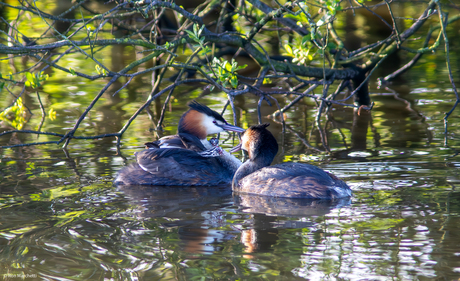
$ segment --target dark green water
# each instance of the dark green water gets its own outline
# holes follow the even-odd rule
[[[133,153],[142,149],[144,143],[176,132],[177,123],[189,100],[196,99],[221,112],[227,96],[216,92],[209,93],[203,85],[191,85],[176,89],[166,112],[163,131],[153,131],[160,117],[164,97],[150,107],[150,114],[143,112],[125,133],[119,153],[112,138],[93,140],[73,140],[66,151],[59,145],[43,145],[0,149],[0,279],[9,280],[378,280],[458,280],[460,276],[460,160],[460,121],[458,107],[449,118],[448,134],[444,134],[443,114],[452,108],[455,97],[445,69],[444,55],[441,51],[423,57],[417,66],[388,88],[378,88],[374,83],[379,73],[372,77],[371,98],[376,103],[371,113],[359,116],[349,108],[336,107],[321,119],[322,131],[314,125],[316,113],[314,102],[305,101],[294,106],[286,115],[285,132],[279,121],[267,117],[277,109],[264,103],[262,109],[263,122],[268,122],[281,147],[275,162],[296,161],[315,164],[345,180],[354,191],[353,199],[336,202],[274,199],[233,194],[229,188],[170,188],[164,187],[118,188],[111,185],[117,171],[134,160]],[[50,70],[50,78],[40,90],[45,108],[56,111],[56,119],[46,118],[41,130],[64,133],[73,127],[76,120],[108,80],[88,81]],[[111,96],[126,80],[116,84],[87,117],[76,134],[89,136],[117,132],[146,99],[151,89],[148,75],[132,83],[119,94]],[[248,95],[235,99],[237,123],[244,128],[257,123],[257,98]],[[0,145],[53,141],[60,138],[43,135],[9,134],[0,137]],[[25,125],[25,129],[37,130],[41,114],[34,92],[26,90],[22,99],[35,115]],[[458,43],[452,39],[451,58],[456,84],[460,85]],[[130,46],[119,50],[107,49],[97,55],[117,66],[118,60],[108,60],[105,56],[122,53],[129,57],[138,54]],[[227,151],[237,141],[224,132],[219,141]],[[67,64],[78,70],[89,66],[76,55]],[[13,97],[2,91],[0,103],[2,109],[10,105]],[[0,61],[0,73],[8,73],[10,69],[7,59]],[[277,96],[281,106],[293,98]],[[11,125],[2,122],[0,132],[11,130]],[[223,117],[233,121],[233,113],[227,109]],[[389,65],[378,71],[388,74]]]
[[[146,125],[135,137],[129,130],[121,152],[123,156],[117,155],[113,140],[77,141],[65,152],[54,146],[27,147],[2,150],[0,210],[0,267],[5,280],[14,280],[20,275],[27,279],[72,280],[141,280],[174,279],[185,280],[208,279],[227,280],[246,279],[289,280],[303,279],[314,280],[454,280],[460,277],[460,203],[458,159],[457,114],[452,115],[448,137],[449,146],[444,146],[442,113],[451,106],[452,100],[438,101],[439,93],[411,93],[410,105],[385,91],[377,90],[372,96],[376,104],[371,116],[357,116],[349,109],[337,109],[325,124],[331,153],[324,153],[318,133],[306,119],[299,121],[300,116],[313,117],[314,112],[305,105],[300,105],[288,115],[286,135],[281,133],[281,126],[272,120],[270,129],[275,133],[283,149],[276,161],[303,161],[316,164],[344,179],[355,191],[352,199],[333,203],[299,200],[287,200],[233,195],[229,189],[209,188],[175,188],[153,187],[126,189],[113,187],[111,181],[118,170],[133,159],[132,152],[140,150],[142,145],[129,145],[131,136],[140,144],[154,137]],[[164,121],[173,131],[184,105],[174,105],[174,110]],[[247,111],[242,117],[250,124],[255,123],[257,117]],[[217,109],[223,99],[201,99]],[[253,101],[247,99],[237,102],[239,108],[249,107]],[[233,145],[229,140],[222,145],[227,149]],[[315,149],[304,146],[307,140]],[[103,119],[93,127],[100,127]]]

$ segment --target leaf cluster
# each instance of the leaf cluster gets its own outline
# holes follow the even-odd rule
[[[49,77],[49,75],[42,72],[34,73],[26,72],[26,80],[25,84],[27,87],[31,87],[35,89],[40,87],[44,81],[45,82]]]
[[[16,129],[20,131],[23,127],[26,121],[25,119],[26,115],[26,110],[21,97],[20,97],[16,99],[16,100],[13,104],[1,112],[0,113],[0,120],[6,122]]]

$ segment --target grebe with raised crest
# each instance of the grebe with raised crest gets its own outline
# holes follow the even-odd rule
[[[119,172],[114,182],[118,185],[155,185],[178,186],[212,186],[230,184],[234,174],[242,162],[229,153],[220,148],[216,139],[211,139],[211,142],[206,139],[207,135],[219,133],[225,131],[244,132],[244,129],[228,124],[222,116],[208,107],[193,100],[189,105],[190,109],[183,114],[179,122],[177,135],[163,137],[157,141],[146,144],[147,149],[136,153],[136,162],[125,167]]]

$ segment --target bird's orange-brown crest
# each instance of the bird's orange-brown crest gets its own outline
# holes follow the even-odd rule
[[[182,131],[196,136],[200,139],[206,139],[207,133],[202,121],[204,117],[204,114],[195,110],[191,109],[183,116],[183,119],[180,125]]]

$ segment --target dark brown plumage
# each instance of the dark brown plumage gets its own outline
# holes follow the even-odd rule
[[[315,166],[299,163],[286,163],[270,166],[278,150],[278,145],[276,139],[266,128],[269,124],[253,125],[243,133],[241,140],[241,148],[247,151],[249,159],[239,167],[233,179],[232,186],[234,191],[242,193],[263,195],[277,197],[318,199],[334,199],[350,197],[352,193],[347,184],[336,177]]]
[[[228,124],[223,117],[216,112],[205,106],[196,102],[192,102],[188,111],[183,114],[179,122],[177,135],[163,137],[157,141],[145,144],[147,149],[136,153],[136,162],[125,167],[119,172],[114,182],[118,185],[156,185],[179,186],[210,186],[226,184],[230,184],[234,174],[241,163],[237,158],[222,150],[216,142],[211,143],[206,139],[207,135],[221,132],[225,130],[243,132],[244,129]]]

